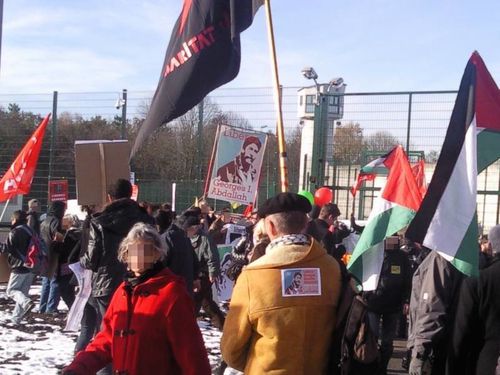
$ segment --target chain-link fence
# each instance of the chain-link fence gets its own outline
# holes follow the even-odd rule
[[[136,165],[132,165],[139,188],[139,199],[158,203],[172,200],[172,182],[177,183],[176,197],[177,209],[181,210],[192,204],[195,197],[202,194],[214,134],[207,131],[217,123],[227,123],[269,133],[268,149],[264,158],[260,179],[259,202],[279,192],[279,173],[275,131],[276,118],[271,87],[259,88],[221,88],[210,94],[206,100],[200,116],[192,116],[192,122],[174,121],[152,137],[151,145],[145,145],[144,155]],[[50,112],[55,116],[47,131],[31,192],[25,200],[35,197],[46,204],[49,180],[68,179],[70,200],[76,198],[74,170],[74,139],[117,139],[123,136],[133,141],[136,131],[147,111],[153,92],[128,91],[118,90],[114,92],[25,94],[0,94],[0,171],[6,170],[42,116]],[[349,191],[361,166],[375,155],[386,153],[396,142],[427,161],[426,175],[429,182],[443,142],[456,95],[452,90],[435,92],[347,93],[343,95],[343,116],[339,119],[325,123],[328,135],[326,147],[324,184],[333,186],[336,200],[346,217],[354,207]],[[298,117],[298,87],[287,87],[282,90],[284,125],[288,141],[290,185],[292,191],[311,187],[306,174],[301,177],[300,131],[304,124],[304,119]],[[478,219],[487,227],[499,222],[500,210],[500,164],[498,161],[478,177]],[[377,180],[361,189],[355,203],[355,212],[363,219],[369,214],[375,192],[381,187]],[[162,148],[162,139],[173,140],[175,148],[169,144]],[[228,206],[226,202],[211,202],[217,208]]]

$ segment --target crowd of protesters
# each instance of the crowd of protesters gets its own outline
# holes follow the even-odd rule
[[[52,202],[45,219],[41,221],[38,201],[30,200],[27,211],[14,211],[11,220],[11,231],[1,250],[7,254],[11,272],[6,294],[16,302],[10,321],[19,325],[28,313],[57,314],[61,298],[69,309],[74,302],[78,283],[69,266],[75,262],[92,272],[91,294],[84,309],[73,362],[62,371],[66,374],[142,374],[165,373],[210,374],[211,370],[196,319],[202,309],[210,318],[213,326],[224,332],[221,340],[222,364],[216,371],[242,371],[246,374],[322,374],[332,370],[329,361],[342,280],[347,275],[345,238],[364,229],[351,217],[350,229],[340,222],[341,211],[334,203],[314,208],[305,197],[291,193],[282,193],[268,200],[240,223],[247,229],[232,249],[225,275],[235,283],[227,315],[214,299],[212,286],[222,274],[217,245],[225,243],[226,214],[215,215],[205,201],[177,215],[168,204],[155,205],[131,200],[132,188],[128,180],[119,180],[108,189],[108,203],[103,207],[83,207],[87,217],[81,222],[76,215],[66,214],[64,202]],[[495,374],[500,350],[500,262],[500,225],[479,240],[480,277],[467,278],[437,253],[406,240],[401,232],[385,240],[384,259],[376,290],[364,293],[371,330],[380,341],[377,374],[386,374],[396,336],[407,338],[408,352],[402,363],[412,374]],[[35,306],[28,293],[36,276],[23,263],[33,236],[38,236],[47,249],[47,268],[43,275],[39,306]]]

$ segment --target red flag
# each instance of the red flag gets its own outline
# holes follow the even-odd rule
[[[253,210],[253,204],[248,204],[243,213],[243,215],[245,218],[249,218],[252,214]]]
[[[21,151],[8,170],[4,175],[0,181],[0,202],[5,201],[17,195],[21,195],[28,194],[30,190],[38,159],[40,152],[45,131],[50,118],[50,114],[48,114],[41,123],[32,135]]]
[[[359,189],[364,181],[372,181],[375,179],[376,175],[374,174],[365,174],[359,173],[355,185],[351,187],[350,191],[353,197],[355,197]]]
[[[418,210],[422,201],[422,196],[406,154],[401,146],[397,146],[386,160],[385,163],[389,170],[387,181],[382,194],[382,198],[388,201],[410,209],[418,212]]]

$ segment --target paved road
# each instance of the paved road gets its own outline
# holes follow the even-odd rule
[[[401,361],[406,352],[406,341],[402,340],[394,340],[394,352],[388,367],[387,375],[407,374],[406,370],[401,367]]]

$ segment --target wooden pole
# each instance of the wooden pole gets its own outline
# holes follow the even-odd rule
[[[287,158],[286,147],[283,123],[282,106],[278,69],[275,45],[272,19],[270,3],[270,0],[265,0],[266,17],[268,32],[268,39],[271,58],[274,85],[273,89],[275,109],[277,114],[277,132],[279,156],[281,192],[288,192],[288,181]]]

